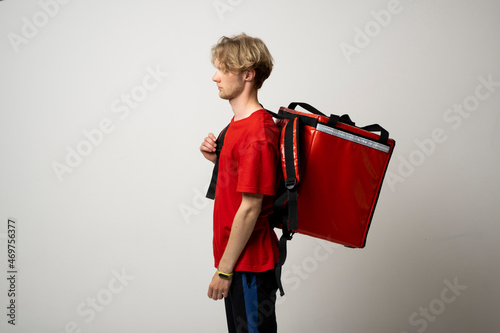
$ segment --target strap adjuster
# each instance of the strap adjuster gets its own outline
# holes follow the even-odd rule
[[[297,185],[297,181],[295,177],[290,177],[285,180],[285,187],[289,190],[293,190],[296,185]]]

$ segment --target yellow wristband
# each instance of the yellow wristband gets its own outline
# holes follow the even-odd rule
[[[230,274],[222,272],[217,269],[216,272],[221,278],[226,279],[230,279],[232,278],[234,273],[228,273]]]

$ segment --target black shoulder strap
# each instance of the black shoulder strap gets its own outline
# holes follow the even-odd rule
[[[301,120],[300,116],[289,120],[282,131],[284,146],[284,152],[285,166],[283,170],[284,179],[283,179],[286,190],[275,202],[275,210],[279,212],[282,216],[281,228],[283,233],[279,241],[279,260],[275,272],[279,290],[281,296],[284,296],[284,291],[281,280],[282,268],[286,260],[287,254],[287,241],[291,240],[294,234],[298,229],[298,213],[297,190],[300,180],[300,142]]]
[[[225,135],[229,125],[227,125],[220,133],[216,142],[217,143],[216,152],[215,151],[217,158],[213,169],[211,181],[207,192],[206,197],[210,199],[214,199],[215,197],[216,184],[217,182],[218,174],[219,158],[223,144]]]
[[[295,232],[298,228],[298,217],[297,194],[297,190],[300,180],[300,140],[301,118],[296,116],[293,120],[289,120],[284,129],[284,148],[285,170],[286,174],[285,181],[285,186],[288,192],[289,224],[289,229]]]

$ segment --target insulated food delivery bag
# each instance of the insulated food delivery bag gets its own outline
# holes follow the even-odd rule
[[[358,128],[347,115],[339,116],[333,115],[327,116],[307,103],[292,103],[287,107],[281,107],[278,114],[278,125],[281,129],[280,144],[283,180],[280,194],[276,201],[277,212],[281,209],[285,210],[280,227],[292,233],[296,232],[356,248],[364,247],[387,167],[396,142],[389,138],[388,132],[378,124]],[[296,111],[295,106],[300,106],[311,113]]]

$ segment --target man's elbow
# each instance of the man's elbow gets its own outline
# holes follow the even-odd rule
[[[263,195],[257,194],[244,193],[243,195],[242,202],[242,207],[245,212],[245,215],[250,216],[257,218],[261,211],[262,207],[262,205]]]

